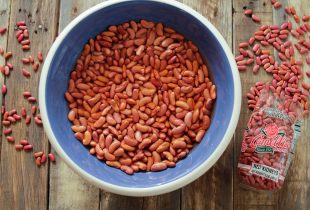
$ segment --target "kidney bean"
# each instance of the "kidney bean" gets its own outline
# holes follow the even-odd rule
[[[6,128],[8,129],[4,129],[3,132],[4,135],[7,135],[12,133],[12,129],[10,128]]]
[[[53,153],[49,153],[48,156],[49,159],[53,162],[55,162],[56,158],[55,160],[55,157]]]
[[[245,11],[244,9],[244,14],[247,15],[252,15],[253,11],[250,9],[246,9]]]
[[[34,119],[36,124],[39,126],[42,126],[43,122],[42,124],[42,121],[39,116],[36,116]]]
[[[35,103],[37,101],[35,97],[31,96],[27,98],[28,102],[33,103]]]
[[[151,167],[151,171],[161,171],[166,169],[167,168],[167,164],[163,162],[158,162],[160,163],[154,163]]]
[[[5,84],[3,84],[2,87],[2,93],[4,96],[7,92],[7,88]]]
[[[41,157],[37,157],[36,159],[35,157],[35,162],[38,167],[42,166],[41,165],[42,159]]]
[[[2,125],[7,126],[8,126],[12,123],[8,120],[3,120],[2,123]]]
[[[16,150],[22,150],[23,149],[23,145],[19,144],[16,144],[15,147]]]
[[[43,56],[42,52],[39,51],[37,54],[37,59],[38,57],[39,62],[43,62]]]
[[[8,29],[4,27],[0,27],[0,34],[3,35],[7,30]]]
[[[38,151],[40,152],[35,152],[34,155],[35,158],[40,157],[45,153],[42,151]]]
[[[6,136],[7,141],[12,143],[16,141],[15,140],[14,137],[10,136]]]
[[[26,68],[21,68],[21,70],[22,74],[26,77],[30,77],[30,72],[25,69]]]
[[[28,145],[23,146],[23,150],[28,151],[32,150],[33,148],[34,147],[30,144],[26,144]]]
[[[30,45],[22,45],[21,49],[24,51],[30,50]]]
[[[252,16],[251,17],[254,22],[259,22],[257,23],[261,22],[261,20],[257,15],[252,14]]]
[[[31,121],[31,118],[28,114],[25,119],[26,126],[27,125],[29,125]]]

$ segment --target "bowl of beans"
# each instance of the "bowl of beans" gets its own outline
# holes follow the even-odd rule
[[[53,147],[61,158],[80,175],[98,187],[114,193],[133,196],[144,196],[161,194],[180,188],[201,176],[217,161],[228,145],[233,135],[240,114],[241,94],[240,79],[232,53],[222,36],[210,22],[192,9],[178,2],[157,0],[147,1],[136,0],[132,1],[118,0],[104,2],[89,9],[72,21],[59,35],[52,46],[46,58],[40,79],[39,98],[42,119],[45,130]]]

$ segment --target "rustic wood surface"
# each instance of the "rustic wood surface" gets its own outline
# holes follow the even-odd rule
[[[254,83],[259,80],[266,81],[270,79],[262,70],[255,78],[250,71],[241,74],[243,99],[240,119],[234,136],[229,146],[218,162],[204,175],[192,183],[179,190],[159,196],[138,198],[122,196],[106,192],[91,185],[77,175],[57,156],[57,164],[51,163],[39,168],[34,164],[32,153],[28,154],[24,151],[16,152],[13,145],[7,142],[2,132],[4,127],[0,128],[1,133],[0,144],[0,210],[23,209],[39,210],[48,209],[53,210],[116,209],[175,210],[208,209],[219,210],[217,209],[256,210],[261,209],[272,210],[310,209],[310,142],[310,122],[309,118],[303,120],[303,132],[297,148],[297,153],[290,169],[283,189],[274,193],[258,193],[242,189],[239,185],[235,172],[242,136],[242,131],[251,112],[246,107],[245,94]],[[0,73],[0,86],[4,83],[8,86],[8,94],[0,100],[7,110],[15,108],[19,111],[24,105],[29,111],[30,105],[21,95],[23,90],[29,90],[36,97],[40,70],[37,74],[31,70],[31,66],[21,64],[20,59],[31,54],[34,58],[39,50],[45,55],[56,37],[71,20],[90,7],[103,1],[99,0],[31,0],[27,1],[19,0],[0,0],[0,26],[8,27],[8,31],[4,35],[0,35],[0,46],[6,51],[12,51],[14,56],[7,61],[15,66],[9,78],[4,78]],[[283,12],[283,8],[276,11],[272,8],[269,0],[179,0],[196,10],[209,19],[223,35],[233,52],[237,53],[237,44],[248,39],[252,33],[258,29],[259,25],[254,23],[243,15],[243,9],[252,8],[261,19],[263,24],[281,23],[288,18]],[[38,127],[33,123],[28,126],[19,122],[13,126],[13,135],[17,141],[23,138],[28,138],[35,146],[34,150],[53,151],[42,128]],[[20,20],[26,20],[30,32],[31,50],[27,52],[21,51],[15,37],[14,24]],[[294,5],[299,14],[310,14],[310,0],[280,0],[285,5]],[[28,80],[20,74],[20,67],[24,67],[31,72],[31,76]],[[5,64],[5,60],[0,56],[0,65]]]

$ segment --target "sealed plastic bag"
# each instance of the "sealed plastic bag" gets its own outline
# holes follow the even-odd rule
[[[299,104],[295,100],[289,99],[280,99],[279,97],[265,91],[261,95],[249,120],[244,135],[238,165],[238,174],[242,184],[250,188],[260,190],[273,190],[280,189],[282,186],[289,167],[294,155],[296,146],[300,133],[300,128],[301,124],[299,120],[301,116],[301,109]]]

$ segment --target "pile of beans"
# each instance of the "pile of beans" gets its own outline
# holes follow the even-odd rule
[[[267,83],[259,82],[254,86],[252,87],[247,95],[248,99],[248,108],[253,109],[260,95],[260,91],[266,88],[272,90],[279,96],[294,100],[300,102],[304,109],[304,116],[307,116],[309,112],[309,99],[308,99],[310,87],[305,81],[301,82],[302,78],[304,77],[302,69],[303,63],[301,60],[295,60],[296,49],[302,56],[308,55],[310,47],[310,42],[306,41],[306,35],[310,30],[310,26],[308,23],[304,23],[295,30],[293,29],[291,21],[287,21],[280,25],[270,25],[272,26],[262,25],[260,28],[248,42],[239,43],[239,50],[240,54],[236,56],[236,60],[239,71],[245,71],[249,65],[253,65],[252,70],[255,75],[261,68],[262,68],[273,77],[272,81]],[[271,46],[277,51],[277,56],[280,62],[273,56],[271,51],[267,48]],[[290,34],[298,40],[297,43],[287,40]],[[306,57],[305,59],[308,64],[310,64],[310,57]],[[310,78],[310,71],[306,71],[305,75]],[[308,18],[303,18],[303,20],[308,21]],[[298,87],[300,83],[302,88]]]
[[[306,57],[310,49],[309,35],[310,25],[307,23],[310,19],[310,15],[304,15],[301,20],[293,6],[286,6],[284,9],[288,18],[292,17],[297,26],[295,28],[290,20],[287,21],[280,25],[262,25],[248,41],[239,44],[239,55],[235,56],[239,71],[245,71],[248,66],[252,66],[252,72],[256,75],[262,67],[266,73],[272,75],[272,80],[268,82],[257,81],[246,95],[248,99],[248,105],[249,109],[254,110],[248,123],[248,129],[245,131],[238,166],[238,172],[242,182],[249,186],[256,189],[269,190],[273,190],[281,188],[287,171],[294,154],[294,150],[297,142],[300,124],[296,121],[300,116],[300,111],[305,118],[309,113],[309,96],[310,86],[305,80],[306,77],[310,78],[310,71],[303,71],[304,64],[303,60],[310,65],[310,57]],[[257,145],[250,145],[261,135],[260,141],[264,147],[271,142],[275,142],[279,140],[279,136],[270,138],[261,131],[271,127],[277,127],[285,137],[286,150],[279,150],[278,146],[284,145],[271,145],[270,147],[275,149],[273,153],[255,150]],[[270,116],[263,111],[262,107],[270,107],[273,106],[281,115],[288,115],[291,120],[287,121],[277,118],[280,116]],[[278,180],[271,177],[266,173],[260,173],[258,169],[260,167],[275,173],[279,172]],[[282,6],[278,0],[270,0],[276,10]],[[264,98],[263,94],[268,91],[274,94],[272,97]],[[302,60],[295,60],[296,52],[304,59]],[[253,11],[245,10],[244,15],[252,15]],[[274,56],[270,47],[275,50]]]
[[[71,73],[67,92],[65,94],[70,110],[67,117],[73,124],[72,129],[75,133],[75,137],[88,147],[91,153],[99,159],[105,161],[107,165],[118,168],[128,174],[132,174],[138,171],[160,171],[170,167],[174,167],[177,161],[185,157],[193,146],[201,141],[210,124],[210,118],[214,102],[216,98],[216,87],[209,78],[208,68],[203,62],[197,47],[173,29],[165,26],[161,23],[154,23],[143,19],[139,22],[131,21],[115,26],[111,26],[105,31],[97,35],[95,39],[90,39],[77,61],[75,67]]]
[[[9,143],[15,144],[15,148],[18,152],[22,150],[28,152],[32,151],[34,147],[26,138],[22,139],[17,142],[13,136],[13,131],[12,126],[23,119],[25,124],[30,125],[32,117],[37,126],[42,126],[41,116],[39,112],[39,108],[36,104],[38,100],[28,91],[23,91],[21,95],[32,105],[30,110],[31,114],[27,114],[27,109],[24,107],[21,108],[20,112],[14,108],[10,110],[6,110],[5,105],[5,97],[7,93],[7,86],[3,83],[1,89],[3,99],[2,100],[1,115],[2,113],[2,124],[5,128],[3,129],[3,133]],[[30,46],[29,33],[28,28],[25,21],[18,21],[15,26],[16,34],[16,38],[18,42],[22,45],[22,50],[26,51],[30,50]],[[30,55],[21,59],[21,63],[25,66],[20,69],[21,74],[28,79],[32,74],[25,68],[29,68],[27,66],[31,65],[34,72],[38,71],[40,63],[44,62],[43,61],[43,54],[39,51],[37,54],[37,61]],[[14,54],[11,51],[5,52],[3,48],[0,45],[0,56],[3,56],[5,60],[5,64],[0,66],[0,71],[6,79],[10,79],[10,72],[14,69],[12,64],[8,62]],[[50,153],[47,155],[42,151],[38,151],[33,154],[35,159],[34,159],[37,166],[40,166],[46,163],[48,157],[49,160],[54,162],[55,158],[54,154]],[[0,27],[0,35],[4,35],[8,29],[4,27]]]
[[[30,40],[28,39],[29,37],[29,32],[25,21],[20,21],[18,22],[17,22],[16,26],[18,29],[18,31],[16,33],[16,38],[18,42],[22,45],[21,49],[25,51],[30,49]]]

